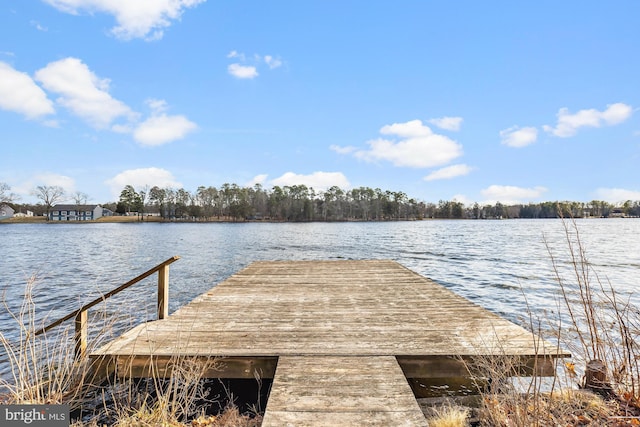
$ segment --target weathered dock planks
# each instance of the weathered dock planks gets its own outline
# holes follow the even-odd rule
[[[369,426],[427,426],[426,421],[401,369],[394,357],[388,356],[327,356],[323,357],[309,356],[285,356],[280,358],[262,426],[269,427],[321,425],[340,426],[364,425]]]
[[[372,423],[387,424],[390,416],[398,416],[371,409],[376,405],[401,408],[402,422],[391,422],[392,425],[412,424],[408,400],[415,402],[406,381],[399,386],[399,368],[406,378],[465,376],[466,368],[459,358],[482,356],[497,358],[520,357],[525,365],[543,375],[553,371],[553,358],[568,356],[549,343],[542,341],[526,330],[490,312],[395,262],[386,260],[360,261],[265,261],[253,263],[164,319],[140,325],[92,354],[101,371],[125,375],[170,374],[171,364],[182,357],[222,361],[208,375],[228,378],[275,377],[265,419],[275,425],[286,425],[293,416],[296,420],[295,425],[311,425],[321,412],[325,426],[329,412],[346,420],[354,414],[350,410],[358,401],[363,405],[357,416],[368,413]],[[316,370],[323,379],[316,384],[320,389],[308,388],[306,383]],[[353,378],[338,375],[339,369],[352,370]],[[333,409],[325,404],[330,396],[334,396]]]

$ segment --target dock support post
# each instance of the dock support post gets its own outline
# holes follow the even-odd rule
[[[169,287],[169,265],[164,265],[159,269],[158,274],[158,319],[164,319],[168,316],[169,306],[168,308],[169,294],[168,295]]]
[[[88,321],[88,314],[86,310],[82,310],[78,312],[75,318],[75,354],[76,358],[81,358],[85,355],[87,347]]]
[[[588,389],[601,396],[607,399],[615,396],[613,389],[607,377],[607,368],[603,361],[596,359],[588,362],[586,366],[584,388]]]

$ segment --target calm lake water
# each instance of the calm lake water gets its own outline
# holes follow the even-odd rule
[[[182,256],[170,269],[170,311],[176,309],[255,260],[392,259],[489,309],[519,323],[529,307],[535,312],[555,310],[558,293],[547,245],[560,260],[566,260],[568,253],[562,221],[556,220],[453,221],[427,221],[375,223],[211,223],[161,224],[157,223],[107,224],[0,224],[0,290],[9,309],[18,311],[22,303],[25,286],[30,277],[35,276],[34,298],[37,308],[36,318],[52,321],[174,255]],[[636,289],[640,275],[640,219],[589,219],[576,221],[588,257],[603,280],[608,280],[620,292],[632,294]],[[110,302],[106,310],[113,313],[130,313],[136,321],[153,318],[156,275],[124,292],[123,296]],[[0,326],[6,337],[15,337],[18,328],[5,308],[0,313]]]

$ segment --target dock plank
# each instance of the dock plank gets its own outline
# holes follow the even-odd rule
[[[343,426],[352,425],[385,426],[395,425],[418,426],[426,426],[427,422],[395,358],[388,356],[362,357],[338,357],[289,356],[280,358],[276,372],[263,423],[264,427],[293,425],[300,426],[322,425]]]

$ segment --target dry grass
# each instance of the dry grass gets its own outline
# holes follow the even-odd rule
[[[229,407],[219,415],[200,415],[191,419],[190,421],[183,422],[177,419],[169,417],[160,404],[153,407],[142,407],[137,410],[127,414],[119,414],[113,425],[115,427],[155,427],[159,426],[166,427],[183,427],[187,426],[196,427],[259,427],[261,423],[261,417],[252,417],[240,413],[238,408],[234,406]],[[99,425],[92,420],[93,425]]]
[[[552,393],[541,393],[528,397],[521,396],[518,398],[513,395],[488,395],[484,397],[482,407],[479,412],[481,425],[501,427],[522,426],[534,426],[547,427],[585,425],[600,426],[615,425],[616,421],[612,417],[616,411],[616,406],[606,402],[599,396],[590,392],[573,390],[565,390]]]
[[[10,379],[0,378],[0,391],[2,403],[11,404],[52,404],[69,403],[73,405],[83,398],[84,386],[91,381],[87,376],[90,370],[87,359],[76,359],[73,354],[73,345],[70,345],[70,335],[66,329],[53,336],[42,335],[37,337],[34,332],[39,329],[36,324],[35,304],[32,297],[33,288],[37,278],[31,277],[28,281],[22,306],[18,313],[11,313],[3,297],[3,305],[13,320],[18,333],[18,340],[13,340],[8,338],[0,331],[0,347],[3,351],[1,355],[10,367]]]
[[[431,408],[431,415],[427,417],[429,427],[464,427],[469,426],[469,420],[470,409],[460,406],[446,404],[440,407]]]
[[[107,216],[99,218],[91,222],[108,223],[125,223],[148,222],[162,222],[166,220],[158,216],[148,216],[140,217],[133,215],[129,216]]]
[[[19,217],[13,216],[15,217],[8,218],[1,221],[0,222],[5,223],[45,223],[48,219],[44,216]]]
[[[98,383],[91,375],[92,370],[91,361],[88,357],[79,357],[74,354],[73,330],[62,328],[56,335],[34,334],[41,328],[36,322],[36,309],[32,296],[36,278],[31,278],[27,283],[24,300],[19,313],[13,313],[4,302],[5,309],[14,321],[14,327],[3,325],[4,330],[12,329],[16,331],[16,339],[9,338],[0,330],[0,366],[8,367],[9,375],[0,379],[0,404],[70,404],[74,426],[208,426],[217,427],[228,426],[251,427],[260,425],[261,414],[241,414],[230,396],[214,396],[231,402],[222,414],[211,415],[212,409],[221,406],[219,401],[213,402],[204,378],[204,373],[219,366],[216,360],[194,362],[187,358],[177,358],[171,362],[172,370],[169,379],[158,375],[145,379],[123,378],[116,375],[107,382]],[[88,344],[87,354],[101,345],[102,338],[110,336],[109,323],[99,322],[102,328]]]

